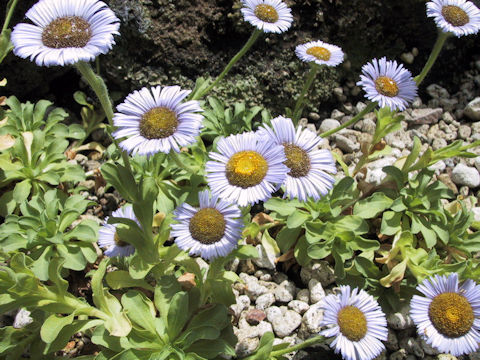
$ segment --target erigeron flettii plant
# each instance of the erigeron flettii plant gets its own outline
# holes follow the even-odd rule
[[[25,14],[29,22],[17,24],[10,33],[8,26],[17,1],[10,0],[0,39],[0,62],[10,51],[41,66],[74,66],[97,96],[104,114],[97,113],[84,96],[77,92],[74,99],[82,105],[83,128],[60,123],[67,115],[59,108],[46,113],[52,103],[20,104],[14,96],[7,100],[6,122],[0,128],[2,138],[0,186],[10,185],[0,199],[4,223],[0,227],[0,314],[20,307],[31,311],[32,323],[21,329],[0,328],[0,356],[18,360],[27,349],[32,357],[52,357],[77,333],[86,333],[101,352],[87,359],[216,359],[235,355],[235,338],[227,308],[236,302],[232,286],[240,277],[225,267],[233,259],[247,260],[258,256],[257,250],[243,240],[260,238],[264,248],[278,248],[284,259],[294,259],[302,266],[315,259],[333,258],[338,291],[327,296],[321,305],[324,312],[320,334],[295,345],[273,345],[275,335],[266,332],[249,360],[285,359],[284,355],[329,339],[329,346],[347,360],[371,360],[384,350],[388,332],[384,312],[398,307],[400,299],[412,298],[411,315],[421,337],[438,350],[459,355],[479,350],[479,278],[480,233],[474,231],[473,216],[462,199],[452,201],[453,193],[434,178],[429,166],[449,157],[475,157],[468,149],[480,145],[478,141],[465,147],[459,140],[442,149],[421,151],[421,141],[416,137],[410,154],[382,170],[388,175],[379,186],[371,186],[358,177],[368,163],[391,152],[383,137],[399,129],[403,111],[411,104],[449,36],[476,34],[480,28],[480,11],[473,3],[463,0],[435,0],[427,2],[427,16],[433,17],[439,29],[438,39],[422,72],[415,78],[401,63],[381,57],[364,64],[358,83],[370,101],[362,111],[341,126],[319,135],[297,126],[320,66],[338,66],[346,57],[340,47],[318,40],[296,46],[296,56],[311,67],[296,102],[276,118],[260,107],[247,108],[243,102],[228,106],[228,101],[207,96],[264,33],[281,34],[291,27],[294,15],[282,0],[243,0],[241,13],[254,28],[252,36],[215,79],[198,78],[194,90],[166,84],[134,90],[114,109],[106,85],[89,63],[109,51],[119,35],[120,21],[104,2],[96,0],[40,0]],[[115,188],[126,203],[111,213],[100,226],[88,220],[77,221],[91,203],[64,184],[84,179],[84,172],[64,161],[69,138],[83,142],[106,116],[106,130],[112,141],[100,172],[108,186]],[[361,145],[362,157],[351,175],[341,157],[321,148],[322,139],[352,125],[374,110],[378,121],[371,141]],[[68,283],[72,271],[83,271],[90,280],[92,298],[77,297]],[[275,222],[260,225],[252,220],[261,204]],[[336,160],[347,176],[335,182]],[[104,252],[99,259],[94,247],[95,241]]]

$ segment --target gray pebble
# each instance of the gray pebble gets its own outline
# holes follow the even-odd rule
[[[471,188],[477,188],[480,184],[480,175],[478,170],[472,167],[469,167],[461,163],[458,163],[453,170],[451,176],[453,182],[458,185],[465,185]]]
[[[288,303],[288,307],[301,315],[303,315],[310,307],[308,303],[303,301],[297,300],[293,300]]]
[[[274,294],[269,292],[260,296],[256,299],[255,306],[257,309],[264,310],[268,308],[275,302],[275,298]]]

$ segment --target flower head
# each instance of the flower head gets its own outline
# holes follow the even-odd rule
[[[366,96],[369,100],[378,102],[381,108],[388,106],[392,110],[397,110],[404,111],[408,104],[412,102],[417,94],[417,86],[410,72],[401,65],[398,65],[396,61],[387,61],[384,57],[379,60],[374,59],[362,67],[361,81],[357,82],[357,85],[362,86],[366,93]]]
[[[410,305],[410,315],[417,328],[419,334],[425,338],[427,343],[441,351],[457,356],[477,351],[480,343],[480,286],[475,284],[473,280],[467,280],[459,287],[458,276],[455,272],[447,276],[436,276],[423,281],[416,289],[426,296],[413,295]]]
[[[343,62],[344,54],[340,47],[319,41],[314,41],[296,46],[295,52],[298,58],[305,62],[314,62],[319,65],[336,66]]]
[[[98,242],[99,246],[105,249],[105,255],[112,257],[118,256],[123,257],[131,255],[135,252],[135,248],[121,239],[118,234],[116,229],[119,224],[108,224],[109,217],[107,217],[102,227],[100,228]],[[118,209],[112,213],[112,217],[125,218],[133,220],[140,226],[140,225],[133,211],[133,207],[129,205]]]
[[[286,158],[285,164],[289,170],[286,176],[285,183],[285,192],[284,197],[297,198],[302,201],[306,201],[309,196],[316,200],[320,199],[321,195],[325,195],[332,187],[335,179],[326,172],[336,174],[335,162],[331,154],[328,150],[321,150],[317,148],[323,140],[318,136],[309,130],[298,127],[296,131],[291,119],[280,116],[271,121],[273,129],[266,126],[257,131],[261,140],[283,146]]]
[[[199,193],[199,198],[200,208],[196,209],[185,203],[178,207],[175,211],[175,219],[179,222],[172,225],[171,235],[176,238],[175,242],[180,249],[188,251],[190,255],[199,255],[203,258],[209,260],[222,256],[228,255],[236,246],[241,237],[243,222],[241,212],[237,205],[226,201],[220,200],[215,196],[210,198],[210,192],[206,190]]]
[[[124,102],[116,107],[119,112],[115,114],[113,121],[118,130],[113,133],[114,138],[119,139],[125,137],[129,137],[120,143],[121,147],[129,153],[143,155],[151,155],[158,152],[169,153],[171,149],[180,153],[180,147],[195,143],[195,137],[199,135],[202,124],[203,116],[196,113],[202,111],[198,101],[193,100],[182,103],[181,102],[191,91],[183,90],[178,86],[170,86],[164,87],[158,86],[150,89],[143,88],[128,95]]]
[[[276,184],[282,184],[288,171],[287,167],[283,164],[286,160],[282,147],[272,142],[260,142],[256,134],[251,132],[222,138],[217,143],[217,152],[210,152],[209,156],[212,160],[207,162],[206,166],[207,180],[214,196],[233,202],[237,202],[240,206],[244,206],[268,199],[277,188]]]
[[[475,34],[480,30],[480,11],[471,1],[461,0],[432,0],[427,3],[427,17],[433,17],[436,24],[442,31],[452,33],[458,37],[460,37],[464,35]]]
[[[14,52],[17,56],[35,61],[38,66],[67,65],[83,61],[93,61],[97,55],[107,53],[114,43],[113,34],[119,34],[119,20],[104,2],[96,0],[41,0],[26,12],[26,17],[34,23],[21,23],[16,25],[11,35],[11,40],[14,47]]]
[[[341,352],[343,358],[349,360],[369,360],[374,358],[380,354],[385,348],[381,341],[387,340],[388,331],[386,326],[387,324],[385,316],[377,302],[373,297],[364,291],[356,288],[351,290],[350,286],[340,286],[340,294],[326,296],[322,306],[324,310],[324,317],[320,325],[323,326],[332,326],[329,328],[320,332],[320,334],[326,337],[335,337],[330,346],[335,349],[335,353]]]
[[[283,1],[279,0],[242,0],[242,2],[245,7],[241,9],[244,19],[259,29],[267,33],[273,32],[276,33],[281,33],[287,31],[290,27],[293,20],[291,13],[291,11]]]

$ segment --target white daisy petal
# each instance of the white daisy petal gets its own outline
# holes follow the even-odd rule
[[[362,86],[368,99],[372,101],[378,102],[380,107],[390,107],[391,110],[397,110],[402,111],[406,109],[407,105],[413,101],[417,94],[417,86],[410,72],[401,65],[398,65],[396,61],[389,61],[384,57],[379,60],[374,58],[371,63],[368,63],[362,67],[361,81],[357,82],[357,86]]]
[[[104,252],[106,256],[113,257],[117,256],[124,257],[132,255],[135,251],[135,248],[131,245],[121,240],[120,244],[116,235],[116,228],[119,224],[108,224],[109,217],[106,217],[103,226],[99,230],[98,243],[99,247],[106,249]],[[133,211],[132,206],[128,205],[118,209],[112,213],[112,217],[125,218],[133,220],[140,226],[140,224],[137,219]]]
[[[410,305],[410,315],[417,328],[419,335],[423,337],[428,344],[442,352],[458,356],[474,352],[479,349],[480,337],[480,304],[478,300],[480,293],[480,286],[475,284],[472,280],[468,280],[460,287],[457,273],[452,273],[448,277],[438,275],[424,280],[416,289],[426,296],[413,295]]]
[[[115,43],[113,36],[119,34],[119,20],[104,2],[96,0],[67,0],[63,1],[51,0],[40,0],[27,12],[26,17],[31,20],[34,24],[20,23],[15,26],[11,35],[11,40],[14,47],[14,52],[17,56],[35,61],[38,66],[70,65],[82,61],[93,61],[97,55],[107,53]]]
[[[289,171],[284,182],[285,188],[284,197],[297,198],[301,201],[307,201],[308,197],[318,200],[327,193],[333,187],[334,178],[327,173],[336,174],[335,162],[330,152],[325,150],[319,150],[318,147],[321,143],[323,139],[307,129],[302,129],[299,127],[296,132],[293,123],[291,119],[280,116],[271,121],[273,128],[265,126],[260,128],[257,133],[260,139],[268,146],[272,143],[282,146],[287,159],[285,163]]]
[[[117,112],[114,116],[113,121],[117,129],[113,134],[115,139],[129,137],[120,143],[121,148],[132,154],[152,155],[158,152],[168,153],[172,150],[180,153],[180,147],[189,145],[195,142],[195,137],[199,135],[202,126],[203,116],[196,113],[202,111],[198,101],[193,100],[181,102],[191,91],[183,90],[178,86],[171,86],[163,87],[159,86],[151,88],[143,88],[139,91],[135,91],[127,96],[123,103],[117,106]]]
[[[244,225],[241,216],[241,212],[237,205],[226,201],[220,200],[216,196],[210,197],[210,193],[207,189],[199,193],[199,199],[200,207],[198,210],[185,203],[178,207],[174,213],[177,224],[172,224],[171,236],[175,238],[175,242],[180,249],[188,251],[190,255],[198,255],[207,260],[211,260],[221,256],[225,256],[233,250],[236,246],[241,237],[242,230]]]
[[[282,147],[273,142],[267,143],[260,141],[256,133],[251,132],[243,134],[233,135],[226,138],[221,138],[217,144],[217,151],[220,153],[212,152],[208,155],[212,160],[207,162],[206,166],[207,180],[214,196],[233,202],[237,202],[240,206],[244,206],[267,200],[276,189],[278,184],[283,184],[288,168],[283,164],[286,160]]]
[[[427,16],[433,18],[436,24],[443,32],[452,33],[456,36],[459,37],[466,35],[475,34],[480,30],[480,10],[471,1],[459,0],[435,0],[427,2]]]
[[[272,1],[270,0],[241,0],[244,6],[241,10],[245,20],[254,26],[266,33],[281,33],[287,31],[290,27],[293,21],[293,17],[291,13],[291,9],[286,6],[286,4],[279,0]]]
[[[305,62],[314,62],[319,65],[325,65],[334,67],[342,63],[344,58],[344,54],[340,47],[319,41],[314,41],[296,46],[295,52],[298,58]]]
[[[375,299],[363,290],[355,289],[351,290],[350,286],[340,286],[340,294],[336,295],[331,294],[324,298],[322,305],[324,312],[324,316],[320,326],[327,326],[327,329],[321,331],[320,334],[326,337],[336,337],[329,346],[335,349],[335,353],[341,353],[343,358],[349,360],[371,360],[380,354],[385,348],[382,342],[386,340],[388,334],[386,317]]]

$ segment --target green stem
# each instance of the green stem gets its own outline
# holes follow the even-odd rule
[[[312,84],[319,69],[319,66],[316,64],[312,64],[306,80],[303,87],[300,95],[296,102],[295,107],[293,113],[293,122],[296,126],[298,122],[302,113],[304,104],[305,97]]]
[[[99,100],[107,118],[109,125],[113,127],[113,118],[114,114],[113,109],[113,105],[110,99],[107,88],[105,83],[101,77],[95,73],[90,63],[80,61],[74,65],[95,93]],[[116,139],[112,135],[107,126],[107,133],[111,136],[112,140],[121,153],[124,164],[133,176],[133,174],[128,155],[126,152],[121,149]]]
[[[324,138],[329,136],[345,128],[354,124],[363,118],[366,114],[370,112],[377,106],[377,102],[371,102],[359,113],[347,122],[336,128],[325,132],[321,134],[320,133],[320,137]]]
[[[444,32],[439,31],[437,38],[431,53],[424,67],[419,75],[415,77],[414,81],[415,80],[418,86],[419,86],[431,69],[441,51],[446,40],[449,36],[449,34]]]
[[[196,94],[192,98],[192,100],[196,100],[202,97],[210,92],[225,76],[238,61],[251,47],[255,43],[262,31],[263,30],[255,29],[245,45],[243,47],[230,61],[222,72],[209,87],[202,91]]]
[[[311,338],[299,344],[283,349],[275,351],[270,352],[270,357],[278,357],[292,352],[297,351],[317,343],[323,342],[325,339],[324,337],[319,335]]]
[[[6,16],[2,29],[2,33],[8,28],[9,24],[18,0],[13,0],[9,7],[8,5],[7,8],[7,12]]]
[[[197,171],[195,171],[184,163],[180,158],[178,154],[178,153],[173,150],[171,150],[170,153],[171,158],[172,158],[178,167],[186,171],[191,174],[193,174]]]

